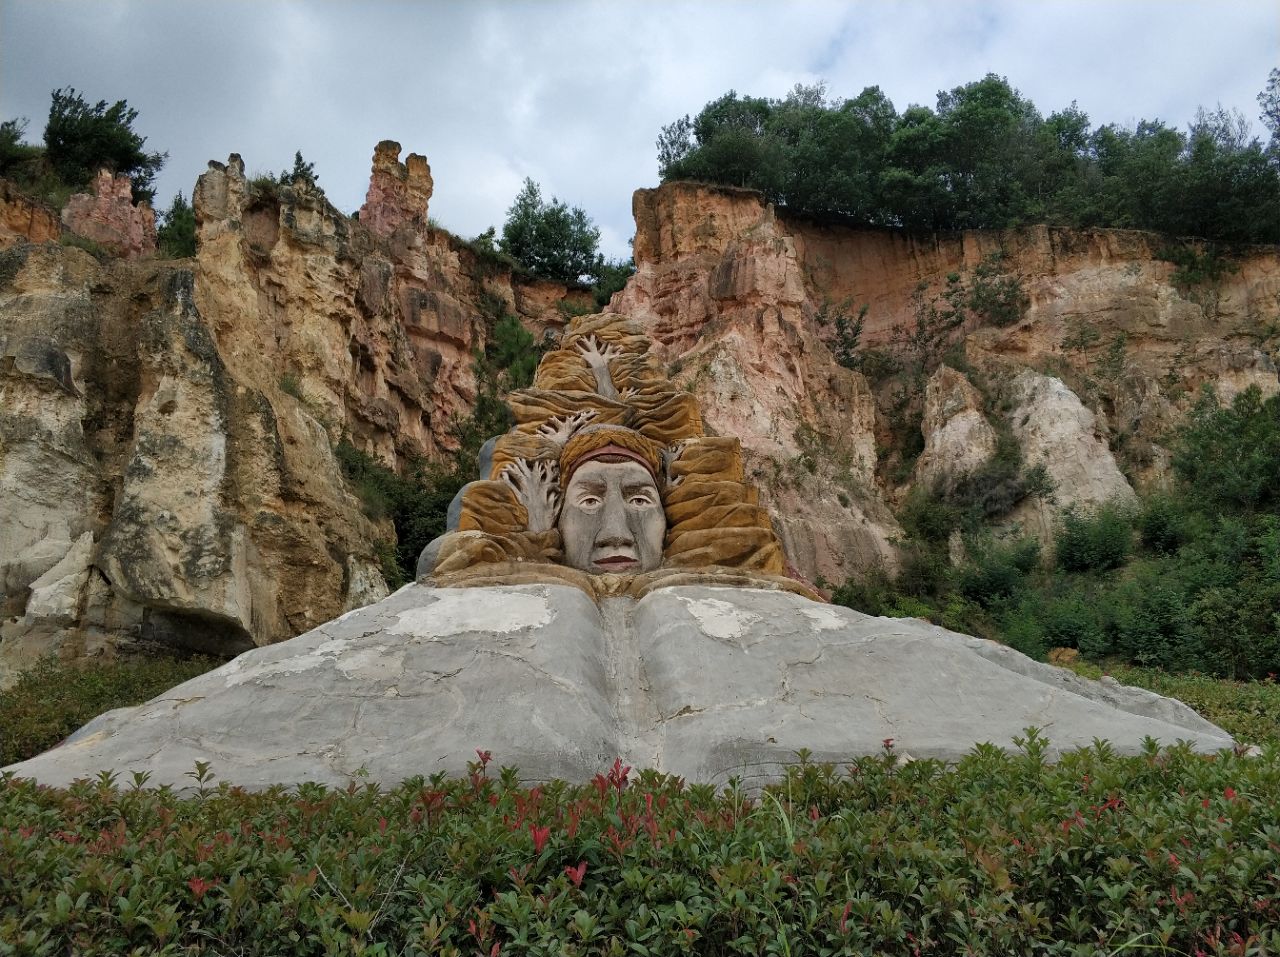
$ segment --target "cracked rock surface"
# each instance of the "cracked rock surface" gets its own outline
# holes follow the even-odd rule
[[[641,600],[607,599],[599,607],[578,589],[553,584],[442,590],[415,584],[286,642],[255,649],[142,705],[101,715],[58,747],[9,769],[54,786],[104,770],[150,772],[149,785],[190,786],[195,761],[210,761],[217,780],[254,788],[313,780],[335,785],[363,778],[391,786],[415,774],[463,773],[478,748],[491,751],[496,765],[516,765],[525,781],[590,778],[617,759],[718,785],[735,775],[751,786],[774,779],[803,747],[817,760],[840,761],[881,750],[886,737],[915,758],[957,759],[981,741],[1009,748],[1029,725],[1041,729],[1057,752],[1107,738],[1119,752],[1136,752],[1147,735],[1167,744],[1184,739],[1203,752],[1232,746],[1232,738],[1181,703],[1140,689],[1089,681],[989,641],[957,634],[915,619],[877,618],[781,592],[697,586],[662,589]]]

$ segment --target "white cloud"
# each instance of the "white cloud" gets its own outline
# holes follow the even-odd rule
[[[607,253],[626,256],[632,190],[656,183],[655,139],[661,126],[729,90],[780,97],[796,83],[827,79],[832,96],[850,96],[878,84],[900,109],[913,102],[933,104],[936,93],[992,72],[1004,75],[1047,114],[1076,100],[1096,123],[1151,117],[1185,125],[1198,105],[1234,107],[1255,118],[1254,98],[1280,50],[1280,23],[1271,0],[1181,2],[1010,0],[975,2],[614,3],[382,2],[347,4],[309,0],[190,2],[0,0],[0,119],[25,114],[38,138],[52,89],[73,84],[90,98],[129,99],[150,147],[169,150],[170,160],[158,183],[162,203],[179,188],[188,193],[207,162],[239,151],[251,171],[280,171],[301,148],[333,202],[348,212],[362,203],[374,144],[388,136],[429,157],[437,187],[430,212],[438,221],[467,237],[500,223],[524,176],[533,176],[549,194],[585,208],[600,225]]]

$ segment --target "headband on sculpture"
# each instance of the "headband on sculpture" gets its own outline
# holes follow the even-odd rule
[[[559,458],[561,486],[567,487],[574,471],[588,461],[610,455],[614,455],[631,459],[644,466],[650,473],[656,484],[661,485],[662,468],[661,446],[633,429],[617,425],[601,424],[580,429],[565,445]]]

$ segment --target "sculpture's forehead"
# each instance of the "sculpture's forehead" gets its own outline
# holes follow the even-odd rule
[[[569,489],[582,485],[594,485],[598,486],[612,484],[632,486],[637,485],[645,485],[656,488],[653,478],[645,467],[634,461],[610,462],[596,460],[585,463],[575,471],[569,483]]]

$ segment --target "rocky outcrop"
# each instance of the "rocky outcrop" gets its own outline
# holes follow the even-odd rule
[[[599,607],[579,589],[558,584],[441,590],[417,584],[281,645],[254,650],[139,707],[110,712],[88,724],[57,749],[5,769],[55,787],[108,769],[127,779],[132,772],[147,771],[150,786],[188,787],[196,761],[207,761],[217,782],[256,788],[315,781],[337,787],[366,780],[390,787],[413,775],[464,775],[478,748],[490,749],[498,763],[518,766],[524,780],[588,780],[615,761],[720,786],[735,777],[753,789],[778,778],[803,748],[816,761],[841,764],[861,755],[883,753],[885,739],[912,758],[959,759],[981,741],[1012,749],[1030,725],[1043,729],[1051,756],[1105,739],[1120,753],[1139,753],[1146,737],[1207,752],[1233,746],[1233,739],[1179,702],[1110,681],[1094,682],[1030,659],[1007,647],[947,631],[913,619],[878,619],[783,592],[691,586],[662,588],[642,599],[606,598]]]
[[[1043,540],[1051,537],[1056,514],[1063,509],[1091,510],[1103,504],[1132,505],[1136,500],[1135,492],[1121,471],[1094,414],[1059,379],[1027,370],[1017,376],[1010,389],[1014,405],[1010,413],[1011,425],[1026,463],[1044,468],[1054,487],[1051,499],[1033,498],[1024,501],[1014,513],[1013,520]]]
[[[126,175],[115,175],[104,168],[95,176],[92,194],[84,193],[71,196],[61,214],[62,222],[72,233],[94,241],[120,256],[133,258],[154,252],[157,246],[155,214],[147,202],[133,204],[131,179]]]
[[[927,236],[817,222],[772,209],[757,193],[674,182],[634,196],[636,276],[609,308],[643,320],[661,356],[700,399],[709,428],[740,436],[756,468],[794,562],[805,575],[833,580],[894,560],[892,541],[900,535],[889,506],[917,484],[952,481],[987,459],[994,447],[995,426],[964,374],[944,368],[948,350],[960,351],[1017,426],[1028,464],[1042,464],[1059,491],[1052,503],[1028,503],[1027,526],[1047,537],[1062,506],[1133,496],[1133,483],[1165,482],[1169,466],[1167,434],[1183,420],[1204,385],[1226,400],[1251,384],[1270,394],[1280,389],[1275,365],[1280,335],[1280,253],[1268,247],[1244,251],[1220,283],[1188,288],[1160,256],[1169,239],[1135,231],[1035,227],[1001,233],[972,232]],[[966,306],[949,325],[948,291],[971,288],[992,265],[1024,289],[1027,307],[1004,326]],[[890,450],[903,448],[904,408],[921,414],[924,451],[911,468]],[[1058,384],[1031,388],[1016,411],[1005,393],[1027,371]],[[839,367],[832,358],[835,347],[851,354],[866,376]],[[921,366],[933,381],[893,372]],[[836,488],[852,508],[832,509]],[[804,473],[825,477],[802,492]]]
[[[252,188],[235,156],[202,176],[194,193],[199,245],[195,261],[98,260],[79,249],[18,240],[0,254],[0,516],[0,686],[41,655],[71,658],[165,648],[225,655],[290,637],[387,593],[379,559],[395,534],[386,519],[372,520],[343,479],[332,448],[344,437],[390,466],[443,454],[456,444],[451,425],[474,405],[473,351],[483,348],[496,316],[513,314],[540,333],[562,327],[567,289],[553,284],[521,283],[442,230],[407,222],[386,240],[333,208],[320,192],[303,185]]]
[[[901,532],[876,491],[875,402],[865,377],[837,364],[823,340],[796,239],[755,193],[673,183],[655,190],[639,190],[632,201],[637,227],[634,250],[637,273],[608,308],[643,321],[660,357],[669,362],[672,376],[698,397],[709,432],[742,437],[744,447],[758,458],[752,475],[761,485],[761,500],[779,519],[779,532],[798,571],[807,578],[841,582],[857,568],[894,565],[896,553],[887,542]],[[807,482],[804,473],[821,479]]]
[[[386,240],[332,207],[320,192],[300,182],[263,191],[249,187],[241,158],[233,155],[226,164],[213,163],[197,184],[194,200],[199,246],[195,304],[211,326],[223,357],[240,375],[278,390],[283,382],[296,401],[333,440],[345,433],[359,447],[395,466],[422,456],[436,456],[457,446],[452,423],[470,413],[475,401],[474,353],[483,348],[495,318],[511,314],[540,332],[562,328],[566,316],[558,307],[570,294],[556,283],[515,283],[509,270],[482,260],[448,232],[406,220]]]
[[[360,222],[378,236],[388,237],[400,227],[419,232],[426,226],[428,219],[428,205],[434,186],[426,156],[410,152],[404,164],[399,161],[401,146],[396,141],[384,140],[375,149],[370,182],[365,201],[359,212]]]
[[[62,227],[56,210],[26,196],[5,180],[0,180],[0,250],[21,241],[38,242],[57,241],[61,235]]]
[[[958,479],[971,474],[989,460],[996,448],[996,434],[983,412],[983,401],[979,392],[962,373],[941,364],[929,380],[926,389],[921,429],[925,446],[915,464],[914,483],[930,489],[953,487]]]
[[[157,647],[225,655],[290,636],[342,612],[355,593],[363,599],[385,593],[373,547],[390,533],[364,517],[359,501],[347,491],[323,429],[279,395],[231,373],[195,304],[193,270],[166,264],[102,264],[76,248],[20,246],[4,254],[13,278],[0,293],[0,506],[7,518],[0,528],[0,583],[6,617],[0,623],[0,682],[42,655],[54,652],[69,657]]]

